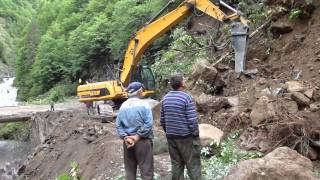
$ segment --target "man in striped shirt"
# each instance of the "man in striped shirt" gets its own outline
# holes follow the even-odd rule
[[[172,180],[180,180],[184,179],[184,167],[186,166],[190,180],[201,180],[200,148],[200,144],[198,122],[196,109],[192,97],[187,93],[183,91],[184,87],[183,77],[179,75],[175,75],[170,78],[170,83],[174,91],[171,91],[163,98],[161,106],[161,117],[160,121],[163,128],[166,133],[171,160],[172,166]]]

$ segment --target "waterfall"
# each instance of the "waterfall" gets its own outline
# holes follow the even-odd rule
[[[17,90],[13,85],[14,78],[4,78],[2,83],[0,83],[0,107],[9,106],[16,106],[19,104],[16,102]]]

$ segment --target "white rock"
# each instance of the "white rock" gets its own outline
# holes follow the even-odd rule
[[[201,145],[204,146],[209,146],[211,142],[214,142],[218,144],[220,143],[221,139],[223,136],[223,131],[217,128],[212,125],[208,124],[199,124],[199,128]]]
[[[289,81],[285,83],[286,88],[288,92],[292,93],[293,92],[300,92],[304,90],[304,88],[302,84],[300,82],[296,81]]]

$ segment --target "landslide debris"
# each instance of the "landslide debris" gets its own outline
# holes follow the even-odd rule
[[[190,78],[189,90],[193,95],[199,111],[201,122],[211,124],[220,129],[226,134],[238,129],[244,130],[238,141],[239,146],[247,150],[258,150],[264,152],[270,152],[279,147],[286,146],[313,160],[320,160],[320,81],[319,76],[320,68],[320,40],[319,36],[320,26],[320,2],[316,1],[310,3],[301,0],[286,1],[270,0],[267,2],[270,6],[277,7],[281,6],[287,9],[280,14],[273,14],[271,23],[255,37],[250,41],[247,58],[247,71],[242,74],[237,74],[230,68],[219,69],[217,64],[202,59],[198,60],[194,67],[193,73]],[[290,19],[290,12],[296,9],[301,10],[303,15],[294,21]],[[228,66],[228,63],[220,64],[219,66]],[[217,79],[223,83],[217,83]]]
[[[266,157],[251,160],[247,160],[243,161],[232,167],[229,173],[225,178],[225,180],[235,180],[233,179],[242,180],[257,180],[255,179],[264,180],[294,180],[312,180],[314,179],[312,171],[312,164],[310,160],[302,156],[295,151],[287,147],[280,147],[265,156]]]

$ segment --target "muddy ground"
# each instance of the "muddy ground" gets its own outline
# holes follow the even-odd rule
[[[124,175],[124,169],[122,155],[123,144],[122,140],[117,137],[115,130],[115,125],[113,122],[107,123],[101,123],[99,119],[93,118],[85,114],[85,110],[83,107],[82,111],[68,112],[43,112],[38,116],[47,117],[48,121],[56,121],[62,117],[63,117],[63,121],[59,123],[51,135],[47,136],[43,143],[36,147],[29,159],[25,164],[26,165],[25,169],[21,169],[21,173],[23,173],[22,179],[49,179],[54,179],[64,172],[68,172],[71,168],[70,163],[74,161],[78,163],[80,168],[79,175],[85,179],[93,179],[102,180],[113,179],[116,177]],[[164,179],[169,175],[170,167],[169,155],[165,153],[163,154],[155,155],[155,173]]]

